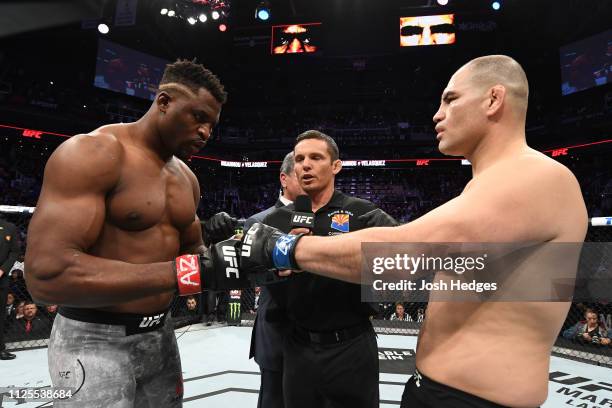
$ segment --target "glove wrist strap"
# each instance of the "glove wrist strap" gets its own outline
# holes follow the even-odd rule
[[[272,254],[272,260],[276,269],[290,269],[294,270],[299,269],[295,257],[295,248],[300,238],[306,234],[291,235],[284,235],[276,241]]]
[[[198,255],[183,255],[176,258],[174,263],[174,267],[177,277],[178,294],[181,296],[191,295],[201,293],[201,280],[200,261]]]

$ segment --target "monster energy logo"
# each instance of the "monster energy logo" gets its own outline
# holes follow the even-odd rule
[[[229,305],[229,319],[232,320],[238,320],[240,316],[240,306],[241,306],[240,302],[230,302]]]

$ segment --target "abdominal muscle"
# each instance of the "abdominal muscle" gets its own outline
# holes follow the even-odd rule
[[[426,319],[420,334],[417,352],[417,368],[426,376],[438,382],[502,405],[517,407],[539,406],[546,399],[551,348],[560,330],[560,324],[568,312],[569,303],[503,302],[477,303],[459,302],[431,302],[428,306]]]
[[[179,233],[173,226],[166,224],[159,224],[142,231],[126,231],[107,224],[95,246],[88,252],[92,255],[108,259],[112,259],[137,264],[164,262],[173,261],[179,254],[180,246]],[[97,309],[105,311],[119,313],[150,314],[163,311],[169,307],[175,295],[175,291],[170,291],[165,293],[149,296],[118,304]]]

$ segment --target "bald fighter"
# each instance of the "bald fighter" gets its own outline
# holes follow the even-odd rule
[[[261,224],[254,225],[243,238],[252,240],[251,257],[242,256],[240,265],[246,270],[255,264],[284,269],[297,269],[350,282],[359,282],[362,262],[361,243],[367,242],[583,242],[587,229],[587,213],[578,182],[566,167],[529,147],[526,142],[525,129],[528,95],[528,82],[522,67],[508,56],[494,55],[474,59],[459,69],[451,78],[442,95],[440,107],[434,117],[440,152],[449,155],[466,157],[472,163],[473,177],[459,196],[410,223],[396,228],[373,228],[333,237],[289,236]],[[417,371],[406,385],[401,407],[536,407],[546,400],[551,349],[569,309],[570,303],[505,302],[431,302],[420,334],[416,359]],[[531,315],[539,315],[542,319],[525,319]]]
[[[56,407],[182,407],[183,384],[178,349],[168,309],[175,294],[186,295],[199,293],[202,287],[216,287],[216,276],[226,275],[214,246],[205,252],[200,222],[196,214],[200,196],[199,184],[194,174],[184,162],[204,146],[219,118],[226,94],[218,78],[201,65],[186,61],[178,61],[167,66],[154,102],[142,118],[133,123],[106,125],[88,134],[74,136],[56,149],[46,164],[42,188],[36,210],[29,226],[26,257],[28,290],[37,301],[61,305],[51,333],[48,355],[50,374],[54,387],[72,388],[72,398],[54,402]]]

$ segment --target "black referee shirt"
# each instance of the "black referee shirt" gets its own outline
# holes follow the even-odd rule
[[[289,319],[302,328],[312,331],[332,331],[347,328],[367,321],[374,312],[368,303],[362,303],[360,285],[345,282],[307,273],[291,274],[282,294],[278,290],[270,291],[276,302],[283,304]],[[313,236],[325,236],[336,235],[358,230],[364,228],[358,217],[377,208],[374,204],[366,200],[348,196],[335,190],[330,201],[315,213]],[[277,228],[286,233],[291,230],[291,216],[294,210],[293,204],[275,210],[264,219],[264,223]]]

